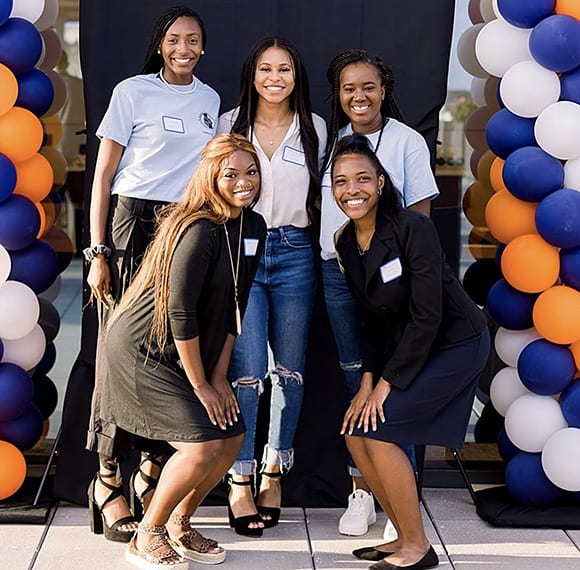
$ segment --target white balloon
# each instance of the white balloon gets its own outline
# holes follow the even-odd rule
[[[490,74],[501,78],[509,68],[519,62],[532,59],[528,44],[531,31],[515,27],[502,20],[496,19],[486,24],[478,34],[475,43],[475,52],[480,65]]]
[[[580,105],[570,101],[559,101],[549,106],[540,113],[535,123],[534,132],[537,143],[544,151],[558,159],[565,160],[580,157]]]
[[[7,250],[0,244],[0,284],[5,282],[7,280],[11,270],[11,259],[9,254]]]
[[[497,16],[494,11],[493,6],[493,0],[480,0],[480,11],[483,18],[485,22],[489,22],[495,19]]]
[[[45,0],[13,0],[13,5],[10,17],[12,18],[17,17],[25,19],[34,24],[35,24],[42,14],[45,8]]]
[[[506,108],[516,115],[527,118],[537,117],[546,107],[558,101],[561,89],[560,81],[557,74],[543,67],[534,61],[522,61],[514,65],[505,72],[500,84],[500,96]]]
[[[569,188],[580,191],[580,157],[575,159],[569,160],[565,163],[564,169],[565,173],[564,187]]]
[[[494,340],[495,349],[500,359],[506,364],[511,367],[517,367],[517,360],[522,350],[533,341],[542,338],[535,328],[523,330],[511,330],[500,327],[496,333]]]
[[[559,403],[553,397],[528,394],[519,397],[510,405],[505,416],[505,429],[509,438],[515,446],[524,451],[536,453],[541,451],[549,437],[559,430],[564,429],[568,425],[562,413]]]
[[[494,377],[490,386],[490,398],[493,405],[496,410],[500,415],[505,416],[509,407],[515,400],[524,395],[532,393],[523,385],[516,369],[512,367],[507,367],[500,370]]]
[[[56,278],[52,285],[44,291],[39,294],[39,298],[40,297],[49,301],[53,303],[59,295],[62,283],[62,279],[60,273]]]
[[[46,338],[42,329],[37,323],[30,332],[22,338],[10,340],[8,339],[3,339],[4,353],[3,352],[2,362],[12,363],[17,365],[27,371],[32,369],[39,363],[43,356],[46,348]]]
[[[541,458],[543,470],[550,481],[555,485],[565,490],[575,492],[580,491],[580,429],[574,428],[566,428],[554,433],[546,442],[543,448]]]
[[[466,29],[459,38],[457,46],[457,53],[458,59],[462,67],[471,75],[482,78],[488,77],[488,73],[483,69],[477,59],[475,51],[475,45],[477,36],[480,31],[485,25],[484,23],[480,23]]]
[[[9,280],[0,285],[0,338],[5,339],[18,339],[28,334],[37,322],[39,317],[39,303],[35,293],[26,285],[17,281]]]
[[[58,4],[58,0],[45,0],[45,4],[44,9],[41,15],[35,23],[35,25],[39,31],[43,31],[48,28],[52,26],[56,23],[59,8]]]

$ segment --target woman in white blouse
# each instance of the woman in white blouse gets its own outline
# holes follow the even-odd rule
[[[248,137],[257,149],[262,172],[262,193],[255,210],[265,218],[268,229],[265,249],[252,288],[240,335],[236,340],[230,367],[230,378],[234,385],[247,428],[244,445],[231,470],[230,523],[239,534],[260,537],[263,529],[277,525],[280,513],[281,497],[280,476],[293,466],[293,442],[302,404],[305,355],[315,290],[314,262],[310,227],[314,202],[320,194],[320,165],[326,142],[326,127],[323,119],[311,112],[307,73],[296,49],[290,42],[281,38],[268,37],[261,40],[252,48],[243,66],[238,106],[220,117],[218,132],[236,132]],[[254,444],[259,397],[268,376],[272,379],[268,441],[262,454],[261,483],[256,503],[253,498],[251,480],[256,468]],[[273,353],[274,369],[268,370],[268,343]],[[252,254],[246,243],[246,255]]]

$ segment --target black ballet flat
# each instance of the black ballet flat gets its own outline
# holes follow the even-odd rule
[[[439,559],[431,545],[429,549],[422,559],[411,565],[402,567],[391,563],[385,560],[381,560],[369,566],[369,570],[403,570],[423,570],[435,567],[439,565]]]
[[[370,561],[374,562],[382,560],[388,556],[392,555],[394,552],[389,552],[381,551],[373,547],[363,547],[352,551],[353,556],[359,559],[364,560]]]

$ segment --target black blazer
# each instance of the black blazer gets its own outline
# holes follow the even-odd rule
[[[435,226],[430,219],[418,213],[403,208],[392,221],[379,208],[375,232],[368,251],[361,257],[357,246],[354,223],[349,221],[336,235],[336,249],[349,285],[361,308],[363,372],[372,372],[375,378],[381,377],[400,389],[406,388],[415,378],[432,352],[441,346],[462,341],[475,336],[488,325],[482,312],[467,295],[445,261]]]

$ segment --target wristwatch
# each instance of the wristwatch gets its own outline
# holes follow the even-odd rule
[[[90,262],[98,255],[103,254],[107,259],[111,255],[112,251],[110,247],[102,244],[98,244],[85,248],[82,253],[86,261]]]

